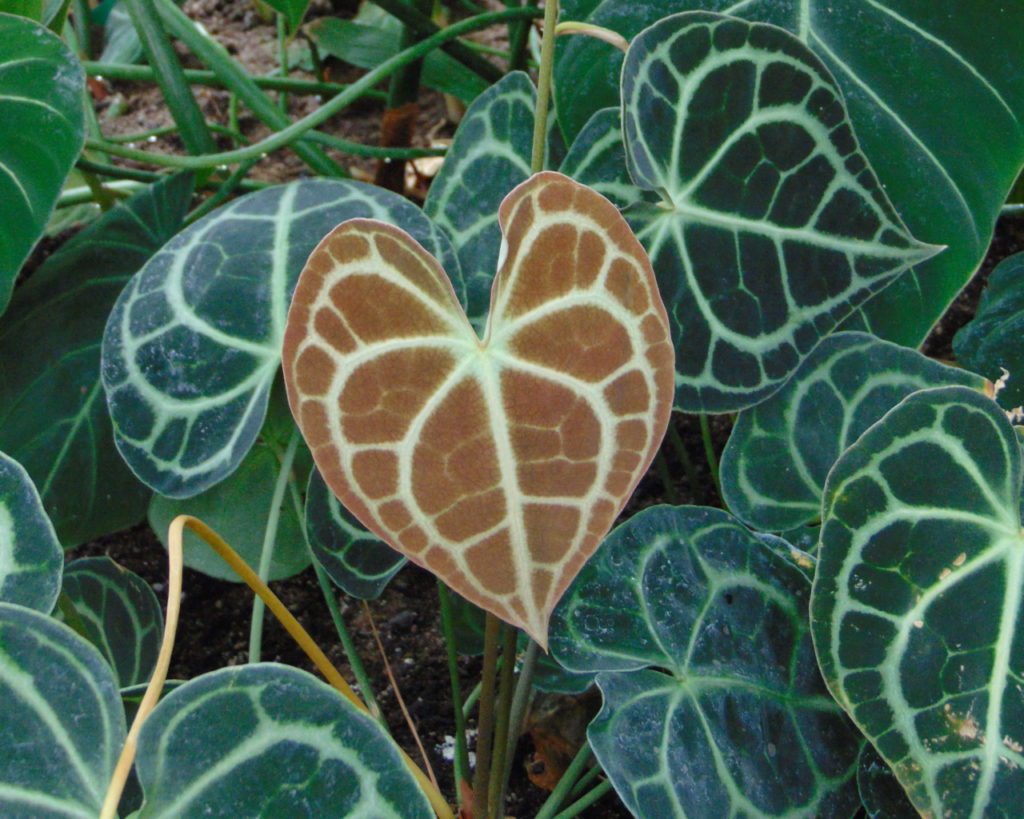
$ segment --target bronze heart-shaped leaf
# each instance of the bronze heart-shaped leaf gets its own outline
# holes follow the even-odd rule
[[[475,334],[440,264],[406,233],[382,222],[357,218],[339,225],[314,250],[297,284],[284,335],[283,369],[291,408],[327,485],[365,526],[411,560],[431,570],[459,594],[523,629],[546,648],[548,618],[559,597],[604,537],[652,459],[668,424],[674,388],[674,357],[666,315],[647,256],[614,206],[595,192],[559,174],[546,171],[527,180],[505,198],[498,213],[504,239],[483,341]]]

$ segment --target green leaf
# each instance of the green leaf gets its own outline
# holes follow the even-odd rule
[[[142,45],[137,31],[123,2],[115,2],[110,10],[104,23],[104,46],[99,61],[120,64],[133,64],[139,61],[143,54]]]
[[[570,147],[560,167],[561,172],[599,192],[621,209],[644,199],[656,202],[657,196],[639,188],[633,183],[626,168],[625,149],[622,138],[620,108],[607,108],[596,112],[580,132]]]
[[[870,296],[912,265],[938,250],[919,244],[907,233],[857,145],[837,87],[820,61],[795,38],[778,28],[710,14],[694,13],[672,16],[645,30],[630,46],[621,78],[627,166],[637,186],[660,194],[662,203],[634,205],[625,214],[651,257],[672,322],[677,356],[677,406],[685,411],[721,412],[741,409],[765,399],[783,383],[818,341]]]
[[[314,469],[310,477],[306,496],[305,523],[308,538],[315,558],[327,572],[332,581],[347,593],[359,599],[370,600],[378,597],[394,575],[406,564],[406,558],[369,532],[341,504],[329,489],[318,470]]]
[[[514,72],[507,75],[478,97],[466,111],[439,172],[432,182],[423,211],[450,236],[458,253],[467,291],[466,298],[460,301],[472,323],[479,329],[485,321],[502,238],[498,223],[498,207],[507,193],[529,177],[536,90],[526,73]]]
[[[917,819],[920,815],[912,806],[898,781],[887,764],[881,758],[870,743],[864,743],[859,757],[857,776],[858,788],[868,819]]]
[[[256,571],[261,562],[262,546],[274,495],[275,485],[280,475],[282,451],[268,428],[275,422],[271,416],[265,425],[260,437],[234,472],[218,484],[188,499],[172,499],[157,494],[153,496],[149,509],[150,524],[166,548],[168,528],[172,520],[180,514],[188,514],[201,519],[215,531]],[[310,565],[310,555],[305,543],[303,523],[286,493],[281,504],[268,578],[278,580],[293,576]],[[188,566],[212,577],[241,583],[237,574],[198,536],[186,529],[183,539],[184,563]],[[300,444],[301,456],[296,457],[291,478],[300,487],[306,485],[311,467],[311,458],[305,446]]]
[[[786,556],[777,538],[765,543],[721,510],[695,507],[653,507],[617,528],[583,569],[556,610],[552,626],[552,651],[570,669],[600,671],[597,681],[606,702],[587,732],[592,748],[627,807],[638,816],[852,816],[859,804],[853,779],[860,740],[826,692],[814,658],[806,615],[810,584],[802,570]]]
[[[1024,344],[1020,343],[1024,335],[1024,253],[1019,253],[1002,261],[990,274],[987,288],[983,291],[975,317],[953,338],[953,346],[958,360],[964,366],[984,375],[994,382],[999,380],[1004,369],[1009,375],[1006,385],[997,396],[999,403],[1007,409],[1024,405]]]
[[[396,745],[373,719],[361,712],[335,691],[306,673],[284,666],[266,663],[223,669],[198,677],[167,695],[142,725],[136,766],[146,797],[139,819],[158,817],[241,816],[291,817],[304,816],[359,816],[401,819],[424,819],[434,816],[427,801],[401,760]]]
[[[42,22],[43,12],[43,4],[42,0],[0,0],[0,13],[3,13],[27,18],[36,22]]]
[[[106,556],[78,559],[70,564],[64,570],[63,587],[85,629],[85,636],[99,649],[116,674],[120,688],[147,682],[155,665],[162,638],[163,618],[161,606],[149,584],[136,574],[122,567]]]
[[[330,17],[322,17],[310,23],[305,29],[321,51],[363,69],[372,69],[401,51],[402,26],[394,17],[384,14],[381,23],[373,25]],[[433,51],[424,58],[421,79],[423,84],[442,92],[454,96],[468,104],[488,88],[487,82],[456,59],[440,51]]]
[[[910,349],[890,344],[863,333],[836,333],[823,340],[780,390],[766,401],[740,413],[721,458],[722,497],[731,512],[754,528],[775,531],[793,529],[820,517],[825,478],[840,454],[876,421],[902,399],[920,389],[958,384],[983,392],[986,380],[972,373],[939,364]]]
[[[458,263],[445,236],[414,205],[390,192],[348,180],[306,180],[263,190],[240,198],[189,226],[162,248],[128,284],[111,313],[103,340],[102,375],[118,448],[134,472],[153,489],[169,497],[190,497],[216,484],[236,469],[258,436],[265,415],[270,388],[280,367],[282,335],[292,290],[305,260],[323,236],[340,221],[361,216],[396,223],[436,254],[450,274],[457,292],[463,290]]]
[[[0,313],[6,308],[17,273],[44,229],[66,178],[84,143],[84,71],[73,53],[55,35],[31,20],[0,13],[0,40],[4,45],[0,61],[0,120],[3,124],[3,139],[0,143]]]
[[[70,240],[38,269],[29,281],[15,292],[10,309],[0,322],[0,447],[22,462],[39,487],[44,505],[65,548],[138,523],[144,516],[150,491],[136,480],[117,453],[100,381],[100,345],[107,317],[126,281],[180,228],[194,187],[192,174],[179,174],[157,183],[114,208]]]
[[[264,0],[266,4],[281,14],[285,16],[288,22],[288,28],[290,32],[296,32],[304,17],[311,0]]]
[[[27,472],[17,461],[0,452],[0,601],[30,608],[46,614],[52,611],[60,589],[60,576],[63,565],[63,554],[52,525],[44,510],[38,493]]]
[[[1018,816],[1024,784],[1024,627],[1024,538],[1021,531],[1021,449],[1012,427],[994,402],[964,387],[945,387],[913,393],[873,426],[839,458],[826,483],[820,554],[811,607],[813,635],[822,672],[832,692],[891,767],[918,811],[938,817]]]
[[[631,38],[667,14],[690,10],[717,11],[783,27],[793,33],[820,57],[839,83],[863,149],[910,230],[923,241],[949,245],[947,251],[908,272],[888,290],[874,299],[847,329],[869,328],[877,334],[907,346],[917,346],[980,262],[990,240],[998,212],[1024,161],[1024,65],[1016,58],[1020,32],[1024,27],[1024,6],[999,0],[924,2],[916,0],[856,0],[837,5],[829,0],[790,0],[743,3],[726,0],[604,0],[587,19]],[[621,52],[590,37],[567,38],[556,65],[556,88],[560,120],[570,141],[594,111],[617,103]]]
[[[6,750],[0,756],[0,815],[38,819],[94,819],[98,814],[126,734],[124,713],[112,671],[94,647],[67,627],[49,617],[19,606],[0,603],[0,746]]]

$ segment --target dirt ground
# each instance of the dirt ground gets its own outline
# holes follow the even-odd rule
[[[454,796],[450,762],[443,760],[441,749],[454,730],[445,646],[439,634],[438,597],[434,578],[411,564],[394,579],[380,599],[365,605],[338,592],[337,598],[395,737],[415,760],[421,760],[385,673],[385,665],[372,636],[371,619],[380,633],[387,659],[445,795]],[[246,660],[252,597],[247,588],[186,570],[181,623],[170,676],[181,680]],[[251,72],[262,75],[277,68],[275,27],[260,17],[252,3],[235,0],[189,0],[183,6]],[[97,108],[102,129],[109,135],[125,135],[171,124],[159,90],[147,83],[108,82]],[[165,552],[151,530],[144,524],[73,550],[67,558],[104,554],[142,576],[163,595],[166,571]],[[952,359],[951,336],[973,313],[986,276],[995,261],[1024,248],[1024,218],[1001,219],[990,258],[941,323],[925,349],[933,357]],[[347,665],[313,571],[309,571],[271,586],[338,667],[346,671]],[[668,447],[665,458],[675,479],[675,502],[718,505],[704,454],[699,424],[695,417],[678,416],[673,420],[697,475],[691,485],[677,455]],[[532,737],[525,735],[516,761],[507,810],[512,817],[532,817],[547,794],[526,775],[529,766],[537,777],[544,758],[535,759]],[[373,145],[378,137],[380,106],[364,105],[349,110],[326,124],[325,131]],[[262,657],[316,671],[280,626],[267,617]],[[595,698],[545,700],[545,713],[559,713],[561,724],[543,726],[545,731],[570,735],[594,710]],[[441,95],[428,91],[422,100],[416,140],[422,144],[426,134],[450,135],[454,125],[446,119]],[[270,155],[255,167],[252,178],[276,182],[295,178],[308,172],[300,160],[288,151]],[[229,103],[227,92],[199,87],[196,95],[207,118],[226,121]],[[668,500],[660,483],[649,477],[640,487],[627,512]],[[629,815],[612,792],[583,815],[613,819]],[[309,16],[353,13],[355,2],[314,0]],[[463,692],[468,692],[478,679],[480,659],[464,656],[460,661]],[[716,450],[720,453],[732,424],[729,416],[714,417],[712,427]],[[248,137],[256,140],[270,132],[253,117],[243,115],[239,124]],[[310,112],[317,101],[292,95],[289,109],[294,118]],[[333,155],[347,167],[365,175],[373,172],[374,162]],[[165,151],[182,151],[175,137],[161,137],[148,148]],[[353,69],[331,62],[331,80],[344,81],[356,75]],[[194,59],[182,52],[187,67],[200,67]]]

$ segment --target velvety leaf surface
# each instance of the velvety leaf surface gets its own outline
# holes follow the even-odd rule
[[[0,746],[6,750],[0,756],[0,814],[7,817],[31,817],[35,819],[96,819],[126,735],[124,711],[111,669],[94,646],[54,619],[20,606],[0,603]]]
[[[635,815],[655,817],[754,816],[852,816],[859,804],[853,779],[860,740],[825,689],[815,661],[806,615],[810,584],[803,571],[782,552],[777,539],[765,544],[723,511],[704,507],[662,507],[645,510],[617,528],[583,569],[556,610],[551,629],[553,655],[569,669],[595,671],[605,704],[588,731],[591,746],[625,804]]]
[[[458,264],[445,237],[411,203],[390,192],[348,180],[306,180],[263,190],[240,198],[195,222],[164,246],[129,282],[111,313],[103,341],[102,375],[118,448],[137,476],[166,497],[187,498],[219,482],[237,468],[259,433],[266,411],[269,391],[280,364],[280,347],[291,291],[309,253],[328,230],[349,217],[379,218],[398,223],[437,255],[460,283]]]
[[[1000,379],[1004,369],[1009,375],[1005,386],[997,396],[998,402],[1007,409],[1024,405],[1024,291],[1024,253],[1019,253],[1004,260],[991,272],[986,289],[982,291],[980,302],[974,317],[953,339],[953,345],[958,361],[964,366],[984,375],[994,382]]]
[[[0,13],[0,41],[4,44],[0,59],[0,119],[4,136],[0,143],[0,313],[6,308],[17,273],[35,243],[41,235],[67,176],[81,149],[84,139],[84,119],[83,98],[85,78],[80,62],[58,37],[38,23],[23,17]]]
[[[907,233],[857,145],[838,87],[819,60],[795,38],[780,29],[711,14],[695,13],[672,16],[645,30],[630,46],[621,78],[627,166],[636,185],[660,193],[662,203],[633,205],[626,215],[651,257],[671,319],[677,359],[677,407],[689,411],[723,412],[751,406],[774,392],[822,337],[868,298],[909,267],[938,250],[919,244]]]
[[[100,346],[107,318],[124,285],[166,241],[179,230],[190,200],[194,181],[191,174],[178,174],[154,184],[112,209],[76,235],[51,256],[14,295],[7,313],[0,322],[0,447],[19,460],[37,483],[46,509],[65,548],[132,525],[143,519],[150,491],[134,477],[115,448],[113,432],[100,381]]]
[[[631,38],[661,18],[677,12],[707,10],[781,26],[797,36],[825,62],[841,88],[861,145],[911,231],[922,240],[950,246],[946,252],[911,270],[857,314],[848,329],[866,329],[898,343],[916,347],[978,265],[990,239],[998,211],[1024,160],[1024,131],[1020,122],[1024,104],[1024,66],[1014,57],[1024,20],[1024,5],[991,0],[966,4],[951,0],[854,0],[841,4],[819,0],[604,0],[587,19]],[[590,37],[566,38],[555,67],[559,119],[571,140],[595,110],[617,103],[621,52]]]
[[[497,216],[500,203],[511,190],[529,177],[536,91],[529,77],[524,72],[512,72],[482,93],[466,111],[439,172],[432,182],[423,211],[450,236],[458,254],[466,287],[466,293],[455,291],[473,326],[481,329],[486,317],[501,239]]]
[[[407,235],[384,223],[355,219],[332,232],[311,257],[296,290],[285,336],[285,375],[291,407],[328,486],[367,528],[443,579],[454,590],[546,644],[547,619],[555,602],[611,525],[650,462],[663,435],[671,408],[672,358],[665,315],[647,258],[613,205],[594,192],[550,171],[519,185],[501,204],[499,220],[505,237],[483,341],[474,333],[440,265]]]
[[[159,652],[163,628],[162,608],[151,587],[142,578],[106,557],[76,559],[65,568],[63,579],[63,591],[67,594],[88,639],[98,648],[114,670],[120,688],[148,682]]]
[[[360,599],[368,600],[377,598],[391,579],[407,561],[403,555],[366,530],[338,500],[327,486],[319,472],[315,468],[311,475],[306,495],[305,520],[307,534],[314,556],[327,572],[333,582],[349,594]]]
[[[370,816],[382,819],[428,819],[434,812],[401,760],[396,746],[373,719],[359,711],[337,692],[308,674],[286,666],[265,663],[218,670],[185,683],[162,700],[145,722],[140,735],[137,769],[147,799],[139,814],[140,819],[156,817],[247,816],[285,817]]]
[[[720,476],[725,503],[731,512],[753,527],[773,531],[793,529],[820,517],[825,478],[840,454],[877,420],[906,396],[920,389],[957,384],[983,392],[986,381],[980,375],[934,362],[913,350],[881,341],[864,333],[836,333],[823,340],[779,391],[762,403],[740,413],[722,455]]]
[[[964,387],[945,387],[913,393],[874,425],[837,461],[826,483],[820,554],[811,607],[815,646],[828,687],[895,772],[918,811],[936,816],[1017,816],[1024,787],[1024,622],[1024,540],[1021,529],[1021,450],[1016,435],[995,402]]]
[[[63,565],[63,553],[31,478],[19,463],[5,454],[0,453],[0,602],[15,604],[36,610],[46,614],[51,613],[60,589],[60,576]]]

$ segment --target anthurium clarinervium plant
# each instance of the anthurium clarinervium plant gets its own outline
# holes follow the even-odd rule
[[[538,84],[513,71],[480,93],[469,107],[422,209],[389,192],[341,178],[314,178],[259,190],[188,218],[195,177],[164,176],[94,222],[12,292],[0,335],[0,714],[1,760],[0,803],[6,815],[114,816],[105,800],[141,689],[158,660],[162,613],[149,586],[106,560],[62,564],[61,549],[148,515],[161,532],[179,512],[200,516],[234,543],[264,582],[314,566],[333,606],[331,583],[361,598],[376,597],[407,558],[428,568],[470,603],[443,595],[444,630],[455,653],[451,606],[487,610],[476,771],[456,755],[464,815],[499,816],[514,730],[533,683],[563,691],[596,683],[604,700],[580,757],[541,815],[553,816],[592,752],[605,778],[564,816],[612,788],[636,816],[1014,816],[1024,792],[1024,561],[1019,352],[1024,287],[1019,257],[1001,265],[975,322],[956,338],[957,355],[977,372],[928,360],[915,349],[978,264],[1024,157],[1024,67],[1013,59],[1024,10],[1006,2],[646,3],[565,2],[560,19],[604,38],[571,37],[551,56],[556,7],[548,5]],[[452,815],[374,717],[307,673],[258,660],[261,610],[255,613],[250,663],[172,686],[130,739],[138,788],[125,790],[119,810],[139,816]],[[59,39],[28,19],[0,14],[0,119],[17,124],[0,145],[0,269],[5,299],[83,144],[81,67]],[[737,413],[720,465],[721,508],[659,505],[620,518],[631,493],[656,455],[672,407],[686,413]],[[198,539],[184,542],[187,564],[227,575]],[[168,30],[193,38],[174,11],[158,3]],[[20,139],[45,127],[53,137],[44,152]],[[444,39],[439,33],[404,53],[411,61]],[[558,116],[544,125],[551,69]],[[295,143],[312,166],[321,161],[310,142]],[[207,42],[189,44],[226,72]]]

